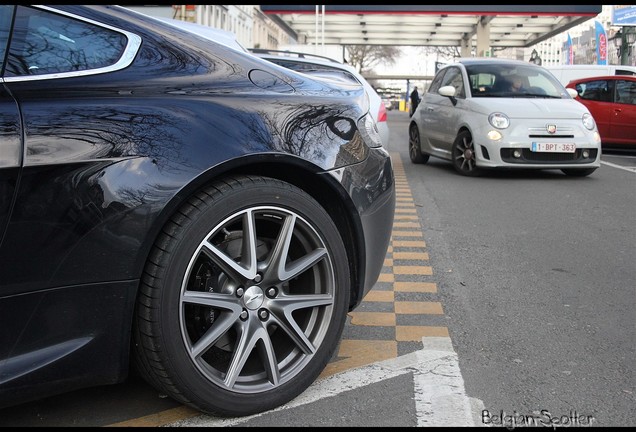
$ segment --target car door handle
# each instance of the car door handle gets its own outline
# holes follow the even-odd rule
[[[428,111],[432,111],[435,109],[432,107],[426,107],[426,110]]]

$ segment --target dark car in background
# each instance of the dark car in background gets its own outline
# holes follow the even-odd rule
[[[391,235],[395,198],[393,169],[389,155],[381,145],[362,86],[323,80],[303,75],[118,6],[50,6],[0,5],[0,45],[3,61],[0,112],[0,408],[85,387],[123,382],[133,370],[175,400],[210,414],[236,416],[272,409],[298,396],[317,378],[338,347],[348,311],[355,309],[379,277]]]
[[[618,75],[609,75],[577,79],[569,82],[566,87],[575,89],[578,95],[575,99],[585,105],[595,119],[601,138],[601,144],[604,149],[636,149],[636,76]]]

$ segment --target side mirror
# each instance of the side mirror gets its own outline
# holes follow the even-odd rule
[[[576,98],[578,96],[578,92],[575,89],[571,88],[566,88],[566,89],[568,93],[572,98]]]
[[[454,106],[456,106],[457,102],[457,98],[455,97],[456,93],[456,89],[452,86],[443,86],[438,90],[438,94],[449,98],[453,105]]]
[[[452,86],[442,86],[438,91],[439,94],[443,96],[450,97],[454,97],[456,94],[456,89]]]

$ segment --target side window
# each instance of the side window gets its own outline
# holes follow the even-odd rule
[[[445,86],[449,85],[454,87],[456,90],[456,97],[465,97],[464,84],[461,71],[459,68],[453,67],[448,70],[443,79],[441,86]]]
[[[596,101],[602,101],[607,102],[611,101],[611,94],[609,90],[608,83],[606,80],[597,80],[593,81],[590,81],[586,83],[581,83],[576,85],[576,89],[578,94],[581,99]]]
[[[621,80],[616,81],[616,102],[621,103],[627,104],[636,105],[636,82]]]
[[[437,93],[437,92],[441,86],[442,81],[444,76],[446,72],[446,69],[443,69],[437,73],[430,85],[428,91],[428,93]]]
[[[16,12],[15,24],[4,76],[7,77],[59,73],[97,69],[115,64],[123,54],[127,41],[123,34],[85,22],[35,8],[19,6]]]
[[[0,61],[2,62],[0,66],[0,71],[1,71],[5,58],[8,44],[10,29],[14,8],[16,6],[8,5],[0,5]]]

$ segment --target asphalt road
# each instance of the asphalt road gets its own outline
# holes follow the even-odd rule
[[[604,153],[601,168],[587,178],[567,178],[559,170],[506,172],[493,172],[476,179],[458,177],[447,162],[430,160],[425,166],[408,163],[404,137],[390,143],[401,155],[430,253],[430,263],[437,272],[442,303],[449,322],[450,336],[458,356],[467,394],[480,400],[487,412],[481,419],[503,413],[510,422],[538,421],[554,425],[584,425],[585,420],[600,426],[634,426],[635,391],[636,307],[636,232],[634,215],[636,208],[636,152]],[[392,123],[392,130],[406,130],[406,119],[401,115],[402,123]]]

